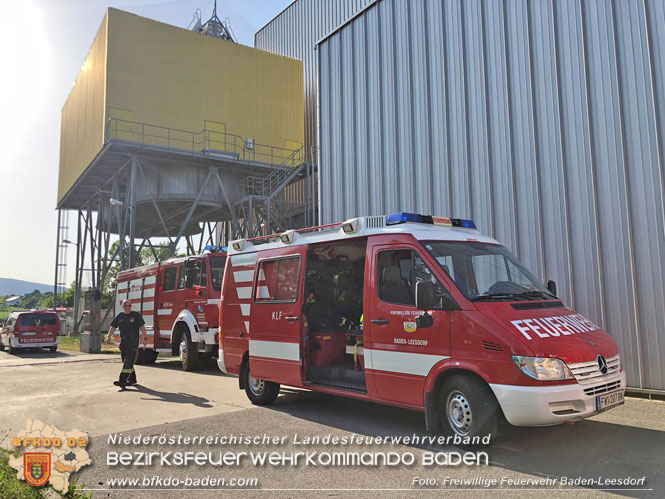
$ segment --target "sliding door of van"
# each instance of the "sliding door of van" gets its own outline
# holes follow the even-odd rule
[[[445,310],[433,311],[434,326],[420,329],[416,328],[416,318],[423,313],[415,307],[415,282],[426,280],[434,283],[438,293],[448,293],[446,289],[432,271],[434,264],[428,265],[429,257],[416,243],[406,240],[401,245],[395,237],[381,236],[369,239],[373,244],[368,254],[371,258],[370,275],[365,278],[370,282],[364,302],[369,304],[369,317],[364,317],[365,343],[365,366],[374,382],[378,398],[389,401],[416,406],[424,406],[424,384],[429,371],[436,363],[450,357],[450,312]]]
[[[252,293],[251,320],[249,335],[250,374],[255,378],[291,385],[300,385],[302,381],[302,355],[301,351],[303,324],[302,308],[303,276],[307,246],[289,248],[282,248],[265,253],[258,258]]]

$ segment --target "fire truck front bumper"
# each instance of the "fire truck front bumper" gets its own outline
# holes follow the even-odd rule
[[[221,349],[219,349],[217,361],[218,368],[224,373],[227,374],[227,370],[225,365],[224,356],[224,351]]]
[[[607,388],[598,386],[583,386],[577,383],[573,384],[544,386],[525,386],[494,384],[489,384],[494,393],[507,421],[511,424],[517,426],[545,426],[577,421],[587,418],[623,403],[626,381],[626,375],[624,371],[603,381]]]

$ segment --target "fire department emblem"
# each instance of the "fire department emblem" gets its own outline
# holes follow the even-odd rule
[[[24,478],[30,485],[39,487],[47,483],[51,474],[51,453],[24,453]]]
[[[417,329],[417,323],[414,321],[407,321],[403,322],[404,331],[407,332],[415,332]]]

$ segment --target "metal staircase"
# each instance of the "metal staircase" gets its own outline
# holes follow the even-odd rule
[[[248,176],[241,180],[238,187],[242,190],[241,195],[249,196],[249,195],[273,198],[300,173],[306,163],[306,147],[302,146],[301,148],[296,150],[290,155],[276,168],[267,176],[263,177],[255,176]]]
[[[309,212],[314,195],[312,191],[305,202],[298,202],[285,199],[284,191],[287,186],[299,180],[310,180],[311,176],[315,170],[313,163],[313,155],[308,153],[311,149],[303,145],[288,156],[266,176],[251,175],[244,178],[238,183],[239,206],[238,217],[247,220],[246,233],[248,237],[258,236],[262,233],[276,233],[312,222]]]

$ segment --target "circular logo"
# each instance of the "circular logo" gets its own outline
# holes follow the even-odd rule
[[[608,368],[607,361],[604,356],[600,355],[598,355],[597,359],[599,367],[600,370],[602,374],[607,374],[608,370]]]

